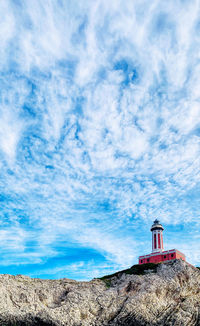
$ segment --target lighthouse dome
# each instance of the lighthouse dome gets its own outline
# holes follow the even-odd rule
[[[151,228],[151,231],[156,230],[164,230],[163,226],[162,225],[158,219],[155,219],[155,220]]]

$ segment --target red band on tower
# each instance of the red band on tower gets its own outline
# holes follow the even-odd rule
[[[162,248],[161,247],[160,234],[158,232],[158,248]]]

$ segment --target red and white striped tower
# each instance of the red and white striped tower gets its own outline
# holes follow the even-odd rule
[[[163,250],[163,235],[162,233],[164,229],[162,225],[160,224],[159,220],[156,219],[153,224],[151,228],[152,234],[152,253],[158,252],[162,252]]]

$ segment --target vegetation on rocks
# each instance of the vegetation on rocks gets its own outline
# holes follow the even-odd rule
[[[107,280],[110,279],[115,276],[120,277],[123,273],[131,275],[144,275],[146,273],[150,272],[155,273],[157,269],[158,264],[148,263],[149,264],[145,264],[139,265],[140,264],[134,265],[131,268],[120,271],[117,272],[109,275],[104,276],[99,279],[103,280]]]

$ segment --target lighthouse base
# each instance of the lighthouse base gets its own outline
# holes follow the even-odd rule
[[[152,253],[147,255],[139,256],[139,264],[154,263],[159,263],[167,261],[170,261],[176,259],[181,259],[185,261],[185,255],[176,249],[172,249],[172,250],[165,251]]]

